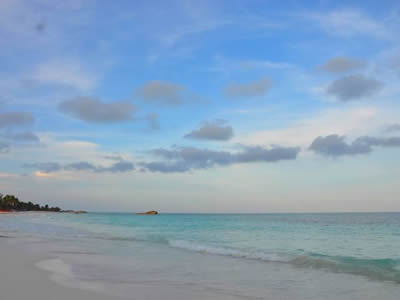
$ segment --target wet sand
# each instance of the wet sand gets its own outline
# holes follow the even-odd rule
[[[20,249],[16,249],[16,245],[9,245],[7,240],[13,237],[9,236],[3,235],[0,239],[0,260],[1,264],[0,273],[0,299],[9,300],[69,300],[73,299],[78,300],[112,300],[121,299],[91,291],[87,291],[80,289],[63,286],[50,279],[51,273],[39,269],[35,264],[47,258],[35,256]]]

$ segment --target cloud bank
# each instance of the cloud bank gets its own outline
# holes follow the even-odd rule
[[[253,146],[251,147],[244,147],[242,151],[235,153],[224,151],[218,151],[206,149],[202,149],[193,147],[184,147],[169,149],[160,148],[150,151],[152,155],[162,158],[162,161],[148,162],[140,162],[141,167],[151,172],[171,173],[178,172],[185,172],[197,169],[204,169],[216,166],[224,166],[241,163],[266,162],[276,162],[284,160],[295,160],[300,151],[300,147],[289,147],[273,146],[269,148],[265,148],[260,146]]]
[[[44,173],[50,173],[59,171],[63,170],[72,171],[88,171],[98,173],[103,173],[107,172],[112,173],[116,173],[133,171],[136,168],[132,162],[122,160],[114,163],[110,166],[107,167],[103,166],[97,166],[91,163],[84,161],[76,162],[63,165],[59,163],[54,162],[34,163],[24,164],[23,167],[25,168],[34,169]]]
[[[340,136],[336,134],[332,134],[324,137],[322,136],[317,137],[312,143],[308,149],[323,156],[336,157],[348,155],[348,156],[353,155],[366,154],[371,153],[374,149],[374,147],[400,147],[400,137],[377,137],[363,136],[356,139],[351,143],[345,142],[346,136]]]
[[[47,173],[55,172],[61,170],[62,168],[61,164],[53,162],[41,162],[37,163],[29,163],[23,164],[22,168],[35,169],[42,172]]]

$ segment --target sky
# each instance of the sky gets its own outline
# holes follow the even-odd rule
[[[400,2],[386,0],[378,1],[230,0],[113,1],[77,0],[61,1],[39,0],[1,0],[0,9],[0,192],[18,195],[20,200],[59,206],[66,209],[84,209],[94,211],[140,211],[154,209],[164,212],[266,212],[400,211],[400,15]]]

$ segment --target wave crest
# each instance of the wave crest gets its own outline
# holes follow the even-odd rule
[[[273,253],[257,252],[250,252],[234,249],[207,245],[181,240],[170,240],[169,245],[173,247],[192,251],[216,255],[231,256],[231,257],[258,260],[266,262],[283,263],[291,265],[295,267],[319,269],[331,272],[364,276],[370,279],[382,281],[390,281],[400,283],[400,260],[388,259],[363,259],[351,257],[335,256],[324,255],[315,253],[308,253],[301,255],[295,255],[291,256],[287,255]]]

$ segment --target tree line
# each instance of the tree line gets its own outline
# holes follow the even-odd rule
[[[59,212],[62,210],[58,207],[49,207],[47,204],[43,206],[38,205],[40,204],[35,204],[31,202],[25,202],[19,201],[19,199],[13,195],[4,195],[0,193],[0,210],[15,211],[46,211]]]

